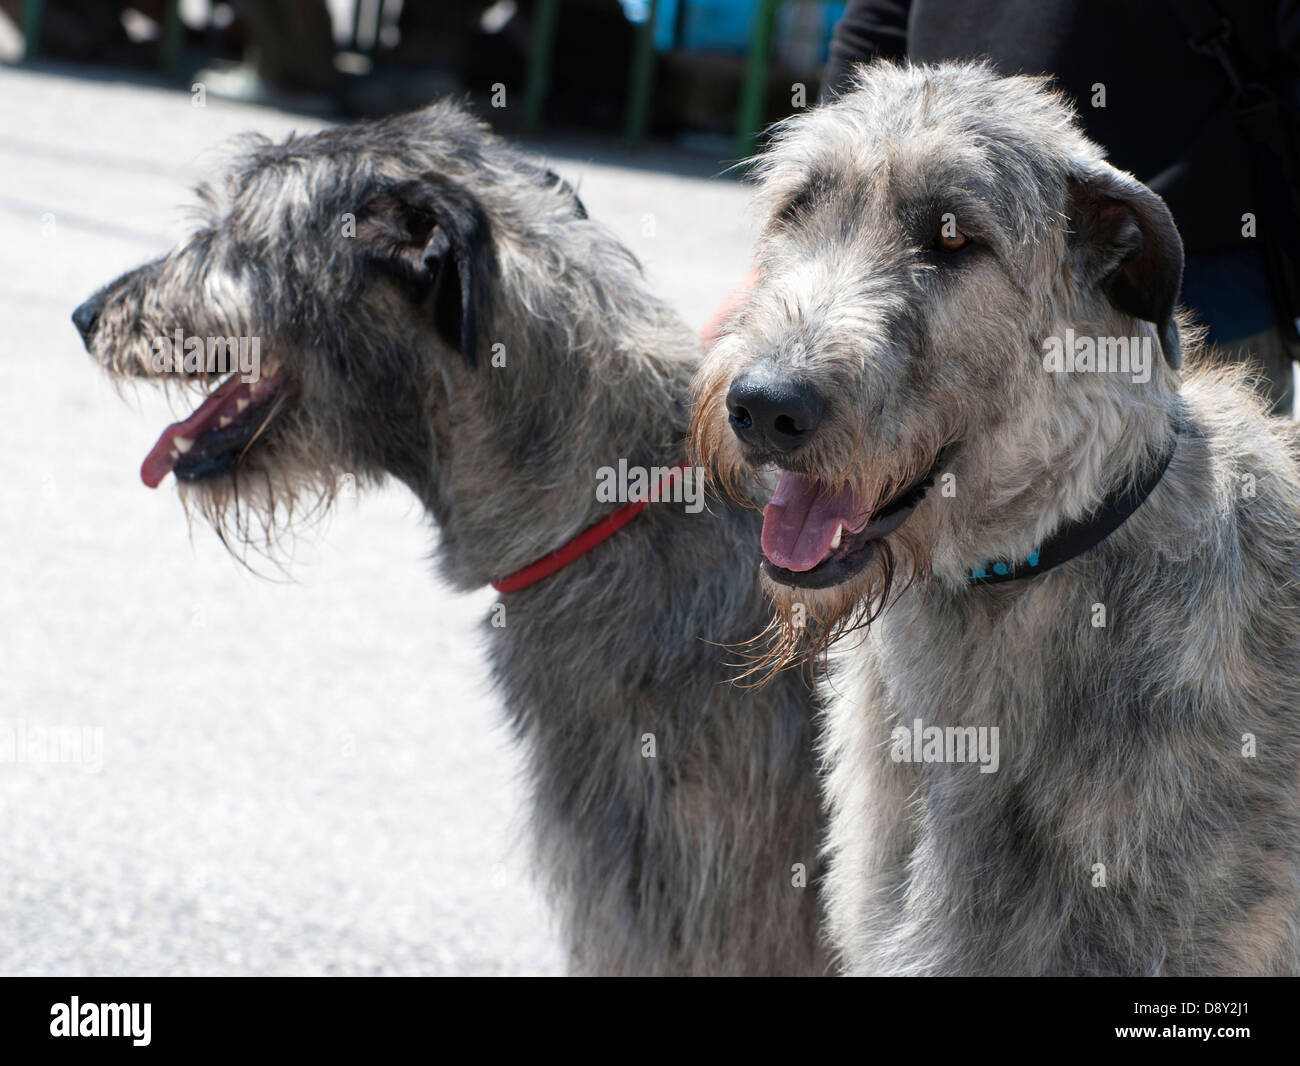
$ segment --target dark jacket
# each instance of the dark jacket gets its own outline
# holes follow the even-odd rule
[[[1189,252],[1241,248],[1248,243],[1241,233],[1243,213],[1251,210],[1252,190],[1245,148],[1230,109],[1228,81],[1214,59],[1190,51],[1182,28],[1166,0],[852,0],[835,31],[825,86],[831,93],[844,89],[854,63],[880,56],[923,62],[988,57],[1002,73],[1052,74],[1073,99],[1088,136],[1107,148],[1112,163],[1134,174],[1166,198]],[[1294,85],[1295,56],[1300,55],[1300,0],[1223,0],[1246,51],[1278,84]],[[1105,85],[1105,108],[1091,106],[1095,85]]]

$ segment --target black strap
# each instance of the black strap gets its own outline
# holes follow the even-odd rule
[[[1245,79],[1234,56],[1236,41],[1231,20],[1208,0],[1166,0],[1166,6],[1182,29],[1187,46],[1194,52],[1211,56],[1219,63],[1233,90],[1235,98],[1245,92]]]
[[[1213,58],[1218,64],[1230,89],[1233,110],[1239,124],[1250,139],[1267,147],[1274,157],[1285,158],[1294,138],[1294,133],[1283,111],[1278,92],[1265,75],[1263,64],[1245,50],[1245,45],[1229,14],[1220,11],[1208,0],[1169,0],[1168,6],[1181,26],[1187,47],[1195,53]]]
[[[1142,480],[1108,496],[1094,513],[1085,519],[1068,523],[1060,528],[1043,544],[1020,562],[1005,560],[984,564],[971,570],[968,579],[971,584],[994,584],[1035,576],[1046,572],[1082,554],[1098,544],[1122,525],[1140,506],[1159,483],[1176,450],[1179,435],[1185,430],[1185,424],[1180,420],[1174,424],[1174,443],[1158,460]]]

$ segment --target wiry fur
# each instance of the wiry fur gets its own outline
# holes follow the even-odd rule
[[[831,937],[848,972],[900,974],[1280,974],[1300,971],[1300,538],[1300,443],[1292,423],[1270,418],[1240,372],[1215,369],[1171,311],[1182,251],[1164,205],[1080,135],[1068,106],[1038,79],[1000,78],[984,65],[873,66],[840,101],[790,120],[760,167],[767,221],[760,252],[763,280],[703,370],[695,439],[734,478],[746,477],[753,460],[724,431],[727,381],[760,360],[800,369],[829,399],[816,440],[782,464],[829,485],[853,481],[869,496],[931,460],[942,444],[954,494],[931,490],[903,529],[928,577],[882,605],[879,566],[840,587],[813,593],[768,582],[781,608],[800,601],[833,626],[883,608],[867,630],[835,648],[826,747],[830,812],[828,893]],[[992,559],[1021,560],[1064,522],[1085,517],[1113,490],[1135,482],[1172,444],[1178,420],[1184,425],[1165,475],[1138,511],[1103,543],[1044,575],[999,585],[970,585],[967,574]],[[1044,338],[1075,334],[1150,338],[1155,365],[1146,384],[1117,373],[1050,374],[1043,366]],[[920,718],[925,726],[1000,729],[1001,768],[985,775],[973,764],[893,761],[890,734]],[[945,210],[976,240],[963,260],[948,260],[924,247]]]
[[[188,488],[202,510],[238,542],[298,510],[325,502],[342,473],[366,483],[394,475],[412,488],[440,529],[439,568],[457,588],[479,588],[545,555],[611,510],[596,498],[597,470],[621,459],[645,467],[674,465],[684,457],[689,382],[697,361],[697,342],[678,318],[648,292],[632,255],[586,215],[570,187],[445,103],[415,114],[248,149],[224,187],[208,196],[210,214],[189,243],[109,286],[91,350],[114,375],[148,374],[148,339],[181,326],[189,333],[257,333],[268,362],[286,375],[285,403],[233,474]],[[555,576],[504,598],[505,626],[485,625],[492,674],[529,757],[538,858],[557,900],[576,971],[605,974],[821,974],[827,965],[818,935],[817,858],[821,819],[812,765],[814,701],[796,676],[761,692],[730,686],[727,645],[750,635],[767,615],[750,560],[758,528],[751,513],[720,503],[697,515],[663,502]],[[427,275],[430,250],[453,245],[475,342],[461,351],[436,324],[439,291]],[[793,865],[807,866],[808,888],[794,887]],[[643,758],[644,734],[654,734],[658,756]]]

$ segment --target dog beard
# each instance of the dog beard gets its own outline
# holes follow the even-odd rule
[[[270,563],[275,569],[285,573],[287,560],[293,556],[295,538],[323,521],[339,496],[354,498],[375,479],[346,471],[345,463],[325,457],[333,455],[328,442],[301,421],[294,410],[283,412],[272,443],[252,452],[229,472],[209,479],[180,483],[180,498],[191,523],[198,518],[209,524],[233,558],[256,573],[253,556]]]
[[[930,580],[933,539],[932,523],[918,514],[903,527],[876,543],[874,557],[864,570],[842,584],[824,589],[803,589],[784,584],[764,574],[761,583],[774,611],[770,625],[747,644],[745,669],[738,679],[765,685],[778,671],[808,665],[814,684],[818,674],[825,672],[830,646],[856,632],[863,633],[893,603],[918,581],[927,588]]]
[[[776,672],[802,664],[824,666],[830,646],[850,633],[866,629],[894,600],[919,580],[928,588],[937,529],[937,511],[923,499],[904,524],[874,543],[875,554],[863,570],[838,585],[816,589],[786,585],[763,573],[762,586],[774,610],[770,624],[746,644],[744,669],[738,680],[766,683]],[[796,456],[798,471],[821,485],[847,487],[855,499],[871,501],[870,512],[934,469],[951,436],[920,433],[905,451],[890,460],[895,473],[885,478],[861,462],[872,450],[855,422],[826,431]],[[772,489],[761,484],[760,472],[747,462],[730,427],[725,399],[733,369],[724,359],[703,370],[696,383],[696,405],[690,428],[691,461],[712,472],[716,490],[742,505],[763,509]]]

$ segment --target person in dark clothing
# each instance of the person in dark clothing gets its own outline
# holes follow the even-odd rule
[[[1249,359],[1263,366],[1277,413],[1292,413],[1292,342],[1279,320],[1260,243],[1268,234],[1253,235],[1248,218],[1259,212],[1248,146],[1232,111],[1230,82],[1214,57],[1193,50],[1177,1],[1137,3],[1132,0],[851,0],[835,29],[822,98],[841,92],[850,82],[853,66],[879,57],[922,62],[988,58],[1002,74],[1050,74],[1075,103],[1087,136],[1105,146],[1114,165],[1129,171],[1166,199],[1187,248],[1182,301],[1209,330],[1208,338],[1228,359]],[[1271,84],[1283,83],[1297,89],[1296,61],[1300,56],[1300,0],[1237,2],[1229,12],[1218,0],[1209,15],[1226,12],[1239,46]]]

